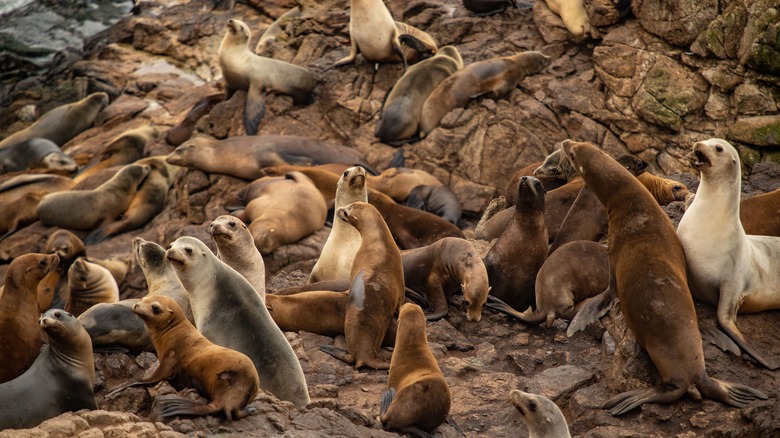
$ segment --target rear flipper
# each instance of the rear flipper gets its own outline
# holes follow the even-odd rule
[[[111,345],[97,346],[93,346],[93,352],[105,354],[122,353],[129,353],[129,349],[121,345],[117,344],[109,344]]]
[[[446,422],[457,431],[460,435],[465,437],[465,433],[463,431],[451,416],[447,415]]]
[[[546,320],[546,313],[529,311],[520,313],[502,300],[492,295],[488,295],[488,299],[484,306],[508,315],[513,317],[525,323],[536,325],[540,324]]]
[[[717,328],[713,327],[701,327],[700,332],[703,340],[706,340],[719,348],[723,351],[732,353],[737,356],[741,356],[741,351],[739,348],[727,335]]]
[[[430,57],[435,51],[425,45],[425,43],[416,37],[408,34],[400,34],[399,37],[399,41],[403,44],[407,46],[420,53],[422,59],[423,58]]]
[[[583,330],[589,325],[597,320],[609,311],[615,301],[615,295],[611,287],[600,294],[590,298],[583,302],[582,306],[570,323],[567,329],[567,336],[570,337],[578,331]]]
[[[195,415],[199,416],[211,414],[218,412],[222,409],[213,402],[205,404],[189,400],[174,394],[161,395],[157,397],[157,402],[159,406],[162,417],[170,417],[178,415]],[[228,420],[232,420],[232,416],[229,410],[226,414]]]
[[[100,243],[110,236],[110,232],[107,227],[101,227],[94,230],[88,234],[84,240],[84,244],[88,245]]]
[[[622,393],[608,400],[604,405],[604,409],[609,409],[610,413],[614,416],[622,415],[643,404],[648,403],[669,403],[679,399],[682,395],[686,393],[686,388],[676,388],[665,385],[652,388],[635,390]]]
[[[407,287],[405,289],[405,297],[409,298],[409,299],[423,308],[430,308],[430,303],[427,297],[423,294],[421,294]]]
[[[700,391],[704,397],[736,407],[740,408],[755,400],[764,400],[769,399],[767,395],[760,391],[745,385],[727,382],[706,376],[696,382],[696,386]]]
[[[339,360],[351,365],[355,365],[355,360],[346,350],[330,345],[323,344],[319,346],[319,350],[330,355]]]

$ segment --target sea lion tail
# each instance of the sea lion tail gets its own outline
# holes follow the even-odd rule
[[[765,400],[769,397],[761,391],[745,385],[723,381],[705,375],[696,382],[696,386],[705,397],[717,401],[736,407],[740,408],[755,400]]]

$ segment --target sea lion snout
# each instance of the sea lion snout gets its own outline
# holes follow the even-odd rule
[[[692,165],[696,168],[708,167],[712,165],[710,158],[707,153],[709,148],[708,144],[704,142],[696,142],[693,147],[693,152],[694,156],[692,159]]]

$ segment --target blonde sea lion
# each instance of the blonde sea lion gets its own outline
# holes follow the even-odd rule
[[[351,277],[351,271],[354,258],[361,245],[361,239],[360,232],[354,227],[343,221],[334,220],[331,231],[322,249],[320,256],[312,269],[308,281],[310,283],[327,280],[347,279]],[[335,199],[335,208],[338,209],[358,201],[367,202],[366,178],[366,171],[361,167],[357,166],[346,169],[338,180]]]
[[[388,375],[387,389],[382,392],[380,404],[380,420],[385,429],[414,433],[418,431],[432,432],[447,419],[451,404],[451,394],[447,383],[427,343],[426,319],[421,308],[415,304],[407,303],[400,307],[396,340]]]
[[[71,266],[68,271],[69,297],[63,309],[77,317],[92,306],[98,303],[111,303],[119,301],[119,293],[116,281],[109,270],[95,263],[94,264],[80,257]]]
[[[518,82],[527,76],[537,73],[550,64],[551,59],[542,53],[535,51],[528,51],[509,56],[490,59],[473,63],[454,73],[442,81],[426,100],[423,106],[420,122],[420,136],[424,138],[437,127],[446,114],[455,108],[462,108],[473,98],[483,95],[495,100],[503,97],[515,88]]]
[[[645,171],[637,176],[637,179],[648,189],[659,204],[663,206],[675,201],[685,201],[689,191],[686,185],[681,182],[657,176]]]
[[[241,20],[229,19],[227,29],[218,50],[218,59],[221,71],[227,85],[229,95],[237,89],[247,90],[246,104],[244,111],[244,122],[247,135],[254,135],[257,131],[257,127],[265,112],[265,104],[264,93],[269,92],[279,93],[291,96],[296,104],[311,101],[316,83],[316,78],[308,69],[279,60],[256,55],[247,47],[251,34],[247,25]]]
[[[48,273],[39,283],[37,287],[37,299],[41,313],[52,307],[63,308],[69,296],[68,283],[68,271],[73,262],[80,257],[86,257],[86,248],[82,240],[70,231],[59,229],[49,235],[44,249],[45,253],[58,255],[59,261],[57,267]]]
[[[46,335],[48,342],[28,370],[18,378],[0,385],[0,425],[0,429],[15,429],[32,428],[46,420],[53,418],[65,412],[86,409],[94,410],[98,408],[94,396],[95,364],[89,336],[75,317],[60,309],[50,309],[40,319],[39,326]]]
[[[595,145],[567,140],[563,143],[564,152],[578,169],[588,185],[607,209],[609,214],[609,236],[610,286],[602,295],[608,298],[591,302],[610,302],[616,293],[619,298],[622,314],[640,346],[645,349],[659,372],[663,383],[652,388],[629,391],[613,397],[605,405],[613,415],[620,415],[646,403],[672,403],[695,386],[702,396],[740,408],[753,400],[768,398],[765,394],[747,386],[718,380],[708,376],[705,368],[701,337],[693,302],[686,280],[686,257],[671,221],[646,189],[621,165]],[[583,314],[584,306],[576,316]]]
[[[252,235],[247,227],[240,219],[230,215],[223,215],[216,218],[208,227],[208,231],[217,246],[217,258],[237,271],[252,285],[263,301],[265,301],[266,290],[265,281],[265,268],[263,259],[254,242]]]
[[[693,295],[698,299],[717,306],[718,324],[737,345],[762,365],[771,369],[776,369],[750,346],[735,324],[737,313],[749,313],[780,308],[780,273],[775,267],[780,255],[780,237],[747,235],[740,221],[739,210],[741,187],[741,171],[739,154],[733,146],[725,140],[715,138],[693,144],[693,166],[701,171],[701,181],[696,195],[680,221],[677,231],[688,265],[688,279]]]
[[[515,389],[510,392],[510,398],[514,406],[523,416],[529,430],[529,438],[570,438],[570,435],[567,422],[559,407],[549,399],[543,396],[524,392]]]
[[[378,175],[368,175],[368,186],[373,190],[379,191],[389,196],[398,202],[403,202],[414,188],[421,185],[440,186],[445,186],[439,179],[424,170],[401,167],[392,167],[383,171]]]
[[[558,15],[562,20],[568,31],[574,36],[576,40],[582,40],[586,38],[598,38],[598,33],[591,27],[587,13],[585,9],[583,0],[544,0],[551,11]]]

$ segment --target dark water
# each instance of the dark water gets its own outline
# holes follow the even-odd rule
[[[57,52],[69,46],[81,51],[84,39],[96,34],[128,15],[133,5],[132,0],[0,0],[0,72],[12,70],[21,66],[42,66],[48,64]]]

